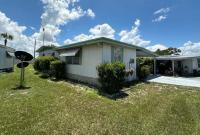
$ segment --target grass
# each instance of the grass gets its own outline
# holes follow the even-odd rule
[[[140,83],[133,86],[127,92],[128,96],[124,98],[115,101],[101,96],[93,89],[88,87],[63,81],[54,82],[40,78],[36,75],[34,70],[29,67],[26,72],[27,89],[21,90],[16,90],[15,87],[18,82],[19,74],[18,70],[13,73],[6,74],[0,74],[0,134],[16,135],[20,134],[23,135],[27,134],[48,135],[52,134],[56,135],[77,134],[138,134],[170,134],[200,134],[200,93],[199,89],[193,88],[151,83],[150,84]]]

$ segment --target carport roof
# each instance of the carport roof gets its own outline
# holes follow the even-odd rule
[[[182,60],[194,58],[200,58],[200,55],[193,55],[189,56],[183,55],[168,55],[166,56],[161,56],[154,58],[157,60]]]

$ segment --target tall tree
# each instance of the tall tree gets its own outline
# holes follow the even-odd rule
[[[8,34],[9,33],[1,33],[1,37],[4,38],[4,44],[6,47],[7,44],[8,39],[9,40],[13,40],[13,36]]]
[[[158,55],[180,55],[181,51],[180,49],[176,48],[174,48],[170,47],[170,48],[163,50],[158,49],[155,53]]]

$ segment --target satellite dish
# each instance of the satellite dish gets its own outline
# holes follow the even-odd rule
[[[22,63],[18,63],[17,66],[19,68],[24,68],[28,66],[30,64],[27,62],[20,62]]]
[[[31,61],[33,58],[34,57],[30,54],[26,52],[22,51],[16,51],[15,54],[16,58],[20,60],[21,62],[22,63],[18,63],[17,66],[19,68],[21,68],[20,83],[20,87],[25,87],[23,86],[24,82],[24,80],[25,76],[24,78],[25,74],[24,76],[25,72],[25,66],[26,68],[29,64],[30,63],[24,61]]]
[[[26,52],[22,51],[16,51],[15,54],[16,58],[22,61],[31,61],[33,58],[34,57],[30,54]]]

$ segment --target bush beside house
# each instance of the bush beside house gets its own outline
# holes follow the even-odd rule
[[[137,75],[140,81],[141,80],[145,80],[152,72],[153,74],[153,65],[154,63],[152,58],[147,58],[143,57],[145,58],[137,58]]]
[[[116,63],[108,63],[100,64],[97,68],[99,79],[100,84],[101,82],[102,90],[105,92],[109,94],[113,94],[119,92],[119,91],[122,87],[125,77],[125,65],[123,63],[119,62],[114,62]]]
[[[55,60],[57,61],[52,61],[50,65],[50,72],[51,76],[57,79],[63,78],[65,74],[64,75],[65,71],[65,63],[59,60]]]
[[[33,66],[35,70],[40,72],[41,74],[42,72],[41,77],[44,78],[53,77],[57,79],[60,79],[64,77],[63,74],[64,76],[65,70],[65,66],[64,62],[63,62],[52,56],[40,56],[42,57],[37,58],[34,63]]]
[[[150,74],[150,66],[146,65],[141,66],[138,70],[138,78],[141,80],[145,80]]]

